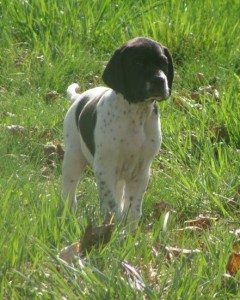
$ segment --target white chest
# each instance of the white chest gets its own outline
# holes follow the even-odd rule
[[[151,102],[138,104],[130,104],[124,100],[115,98],[116,101],[111,101],[111,103],[103,103],[98,111],[97,124],[95,134],[96,150],[102,152],[101,156],[111,161],[112,159],[118,163],[118,169],[122,172],[129,171],[130,173],[139,168],[139,165],[151,163],[152,159],[157,153],[161,144],[161,130],[159,114],[155,103]]]

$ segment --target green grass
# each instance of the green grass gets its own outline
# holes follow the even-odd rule
[[[229,232],[239,228],[240,144],[240,63],[240,39],[239,4],[237,0],[227,1],[222,0],[182,1],[178,0],[164,1],[128,1],[32,0],[1,0],[0,6],[0,216],[0,299],[218,299],[239,299],[239,278],[224,279],[228,259],[235,236]],[[125,41],[136,36],[148,36],[168,46],[173,55],[176,73],[172,98],[160,106],[163,135],[163,146],[159,156],[154,160],[152,175],[145,198],[141,225],[135,237],[130,236],[123,242],[120,237],[120,230],[116,229],[109,244],[103,250],[93,250],[87,257],[87,266],[83,271],[76,263],[74,268],[61,264],[56,257],[60,249],[80,239],[90,217],[99,224],[99,205],[92,172],[86,174],[79,189],[80,199],[77,213],[73,216],[66,211],[64,215],[59,215],[58,209],[61,191],[61,160],[56,158],[53,167],[49,166],[44,151],[44,146],[50,142],[57,144],[62,142],[62,129],[63,119],[69,106],[65,93],[67,86],[76,80],[81,86],[82,90],[102,84],[101,74],[112,52]],[[220,219],[199,236],[195,233],[186,232],[180,235],[176,229],[185,227],[184,222],[200,214],[217,215]],[[191,93],[208,84],[213,84],[220,94],[220,102],[205,94],[200,95],[201,109],[186,104],[187,109],[181,109],[176,103],[186,98],[191,100]],[[140,272],[146,287],[141,292],[130,285],[127,276],[123,275],[121,265],[125,259]],[[154,203],[164,200],[172,206],[175,212],[170,213],[167,230],[162,231],[165,215],[156,217],[153,211]],[[167,260],[164,246],[202,250],[199,254],[188,257],[184,255]],[[223,126],[228,134],[221,138],[211,129],[217,126]],[[11,124],[25,127],[24,133],[14,133],[7,129]],[[58,93],[55,99],[46,100],[46,95],[54,90]],[[203,81],[196,78],[197,73],[204,73]],[[235,206],[231,206],[229,202],[235,196]]]

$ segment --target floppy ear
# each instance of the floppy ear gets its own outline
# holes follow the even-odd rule
[[[164,53],[168,60],[168,74],[167,72],[168,85],[170,89],[170,91],[171,91],[174,75],[174,73],[173,60],[171,55],[168,49],[164,47]]]
[[[107,65],[103,73],[102,78],[105,84],[114,90],[123,94],[124,94],[125,90],[124,80],[122,59],[124,48],[122,47],[116,50]]]

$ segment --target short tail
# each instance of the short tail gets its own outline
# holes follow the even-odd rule
[[[72,103],[78,98],[79,94],[80,93],[76,93],[80,90],[80,86],[76,83],[74,83],[70,85],[67,90],[67,95],[69,99],[70,102]]]

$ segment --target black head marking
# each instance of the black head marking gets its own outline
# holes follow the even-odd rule
[[[111,88],[117,92],[124,94],[125,89],[124,82],[124,77],[122,65],[122,57],[125,47],[121,47],[116,50],[107,65],[103,73],[102,77],[104,82]]]
[[[172,57],[168,49],[169,48],[164,47],[164,53],[168,60],[168,67],[167,74],[168,84],[170,91],[171,92],[174,75],[174,72],[173,61]]]
[[[155,75],[160,73],[160,71],[164,72],[167,78],[169,90],[171,89],[173,78],[173,65],[172,58],[167,48],[156,42],[150,39],[141,37],[130,40],[121,47],[116,50],[107,65],[102,76],[103,80],[109,87],[122,94],[130,102],[141,102],[153,97],[158,97],[161,99],[166,99],[168,94],[166,93],[162,77]],[[147,83],[155,84],[155,89],[151,89],[147,88]],[[158,82],[154,81],[157,77]]]

